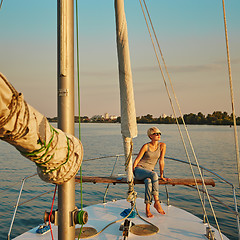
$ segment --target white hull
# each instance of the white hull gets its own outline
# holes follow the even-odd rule
[[[162,202],[162,206],[167,215],[160,215],[152,206],[151,211],[155,217],[148,219],[145,216],[145,205],[142,199],[137,199],[136,205],[140,216],[155,225],[159,228],[159,232],[153,235],[145,236],[140,236],[130,233],[128,239],[162,239],[166,240],[171,239],[185,239],[183,240],[207,239],[205,235],[207,225],[199,218],[186,211],[173,206],[168,206]],[[83,227],[92,227],[99,231],[101,231],[105,226],[114,221],[121,219],[120,213],[126,208],[130,208],[130,204],[125,199],[113,202],[109,202],[105,204],[99,204],[87,207],[83,210],[88,211],[89,217],[88,223]],[[88,239],[110,240],[123,239],[122,233],[119,229],[122,222],[118,222],[113,224],[110,226],[97,236]],[[15,238],[16,240],[35,239],[48,240],[52,238],[50,232],[42,235],[36,233],[36,228],[35,228]],[[147,223],[139,218],[136,213],[135,218],[129,218],[135,225]],[[57,227],[53,225],[53,231],[54,239],[58,239]],[[221,239],[217,230],[213,228],[215,232],[215,239]],[[223,239],[229,239],[223,235]],[[76,225],[76,229],[81,226]]]

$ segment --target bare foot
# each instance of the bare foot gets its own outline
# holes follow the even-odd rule
[[[157,200],[154,204],[155,209],[160,213],[160,214],[165,215],[165,213],[161,206],[160,202],[158,201]]]
[[[147,218],[153,218],[154,216],[153,215],[150,211],[150,205],[148,202],[146,205],[146,214]]]
[[[152,213],[151,214],[150,210],[146,210],[146,214],[147,218],[153,218],[154,217]]]

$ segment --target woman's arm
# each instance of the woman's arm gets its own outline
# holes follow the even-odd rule
[[[165,164],[164,159],[166,151],[166,144],[161,142],[160,145],[160,150],[161,152],[159,160],[160,174],[160,178],[165,181],[169,180],[166,178],[165,179],[163,175],[164,171],[164,168]]]
[[[148,146],[147,143],[143,145],[138,154],[134,162],[133,167],[133,172],[135,168],[137,166],[139,162],[142,158],[144,154],[147,150]]]

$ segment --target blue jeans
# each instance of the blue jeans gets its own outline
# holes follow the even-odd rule
[[[150,205],[152,202],[152,195],[158,195],[159,193],[158,188],[159,190],[158,175],[156,172],[139,167],[136,167],[134,170],[134,175],[136,180],[144,180],[145,186],[145,204],[149,203]]]

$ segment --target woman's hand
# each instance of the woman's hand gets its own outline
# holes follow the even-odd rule
[[[160,180],[166,181],[170,181],[172,179],[170,178],[160,177]]]

